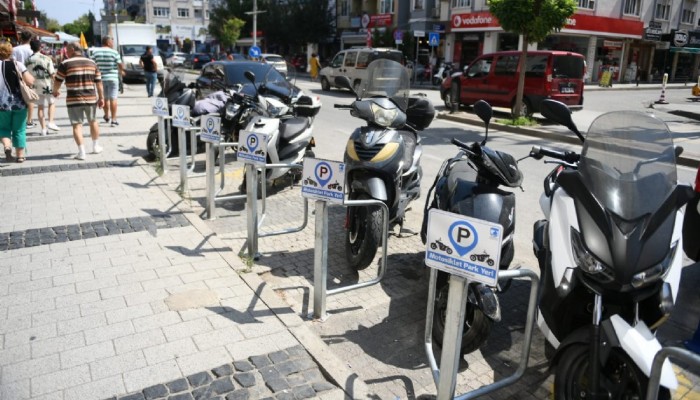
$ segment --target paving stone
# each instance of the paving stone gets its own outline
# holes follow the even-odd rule
[[[212,373],[213,373],[215,377],[229,376],[232,375],[234,370],[232,365],[230,364],[225,364],[223,365],[212,369]]]
[[[284,379],[285,376],[281,374],[278,370],[271,366],[270,366],[259,369],[259,371],[265,381],[272,379]]]
[[[298,372],[302,370],[302,364],[299,362],[302,360],[293,360],[291,361],[286,361],[275,365],[275,368],[281,375],[286,376]]]
[[[188,393],[181,393],[183,394],[178,394],[169,396],[167,399],[168,400],[194,400],[192,394]]]
[[[162,384],[152,386],[143,390],[143,394],[146,400],[150,400],[155,399],[162,397],[166,397],[169,393],[167,387]]]
[[[125,396],[121,396],[117,399],[120,400],[145,400],[144,395],[141,393],[135,393]]]
[[[311,385],[316,392],[320,392],[334,389],[335,387],[334,385],[328,382],[324,381],[318,381],[320,382],[315,382]]]
[[[272,379],[267,379],[266,378],[265,383],[270,389],[271,390],[276,393],[290,388],[289,384],[287,383],[285,379],[279,378],[270,378]]]
[[[293,373],[286,377],[288,384],[292,387],[298,386],[303,384],[306,383],[306,380],[302,373]]]
[[[250,394],[248,390],[246,389],[239,389],[227,395],[225,399],[228,400],[246,400],[250,399]]]
[[[243,360],[239,361],[234,361],[233,364],[236,370],[242,372],[246,372],[252,370],[256,368],[248,361],[246,360]]]
[[[188,376],[187,378],[189,382],[192,386],[196,388],[209,383],[212,382],[212,379],[208,372],[201,372]]]
[[[183,378],[165,384],[168,389],[169,389],[170,393],[176,393],[184,391],[190,389],[187,379]]]
[[[292,391],[293,392],[296,399],[299,399],[312,398],[316,396],[316,392],[312,387],[311,385],[306,384],[304,385],[298,386],[293,388]]]
[[[193,390],[192,393],[194,400],[204,400],[208,399],[214,394],[215,394],[210,386],[204,386]]]
[[[289,359],[289,355],[284,351],[277,351],[269,354],[269,358],[274,364],[279,363],[285,361]]]
[[[280,400],[295,400],[295,396],[293,392],[289,391],[282,391],[284,392],[276,393],[275,398],[275,399]]]
[[[252,356],[249,358],[253,365],[259,369],[266,366],[271,365],[271,361],[267,355],[261,355],[259,356]]]
[[[255,374],[248,372],[244,372],[246,373],[238,373],[234,375],[233,374],[233,378],[242,386],[245,387],[251,387],[255,385],[256,381]]]
[[[213,394],[225,394],[236,389],[230,377],[229,376],[218,379],[211,383],[210,387],[212,390]]]

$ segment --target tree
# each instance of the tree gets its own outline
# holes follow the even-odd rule
[[[226,21],[220,29],[219,32],[218,38],[223,48],[229,49],[234,46],[240,36],[241,29],[245,26],[245,21],[234,17]]]
[[[63,26],[63,29],[65,32],[75,36],[80,36],[81,31],[86,34],[91,29],[90,17],[91,13],[87,14],[84,14],[77,19],[72,22],[68,23]]]
[[[41,27],[42,25],[47,30],[53,32],[60,31],[62,28],[61,24],[56,20],[48,17],[44,11],[40,11],[40,15],[37,19]]]
[[[576,0],[489,0],[489,10],[499,21],[501,26],[505,31],[515,33],[523,36],[523,47],[519,62],[519,75],[518,86],[514,111],[514,116],[520,116],[522,108],[525,77],[525,66],[528,44],[543,41],[551,32],[560,30],[565,25],[567,18],[574,14],[577,4]]]

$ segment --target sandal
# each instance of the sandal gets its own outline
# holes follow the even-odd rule
[[[12,153],[12,148],[10,147],[5,147],[4,150],[5,156],[8,161],[12,161],[13,160]]]
[[[24,156],[20,157],[17,157],[16,162],[19,163],[24,163],[22,162],[26,161],[26,157],[22,157]]]

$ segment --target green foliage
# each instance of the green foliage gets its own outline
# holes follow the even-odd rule
[[[224,48],[229,48],[234,45],[240,36],[241,30],[245,25],[245,21],[234,17],[229,19],[225,21],[219,33],[218,39]]]
[[[516,126],[539,126],[538,122],[534,119],[526,117],[519,117],[514,119],[498,119],[494,122],[505,125]]]
[[[187,38],[183,41],[182,50],[185,53],[190,53],[192,49],[193,45],[193,43],[191,39],[189,38]]]
[[[63,30],[67,33],[79,37],[81,32],[85,34],[87,40],[87,32],[92,30],[90,18],[92,14],[88,13],[81,16],[77,19],[72,22],[68,23],[63,26]]]
[[[385,29],[384,32],[374,29],[372,35],[372,47],[382,47],[395,48],[395,42],[393,37],[393,33],[390,29]]]
[[[41,27],[42,25],[47,30],[53,32],[60,31],[62,28],[61,24],[56,20],[48,17],[44,11],[40,11],[40,15],[37,19]]]
[[[575,12],[577,4],[575,0],[489,0],[489,11],[498,18],[501,26],[505,31],[523,35],[528,43],[534,43],[544,40],[551,32],[560,30],[565,24],[567,19]]]

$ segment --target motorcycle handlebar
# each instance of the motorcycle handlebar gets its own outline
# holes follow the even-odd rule
[[[334,108],[339,109],[352,109],[352,105],[340,104],[334,104]]]
[[[469,145],[455,138],[452,138],[451,143],[462,149],[466,150],[470,150]]]
[[[580,155],[574,152],[570,151],[562,151],[539,146],[533,146],[530,152],[530,156],[536,159],[540,159],[545,156],[558,159],[572,164],[578,162],[580,158]]]

